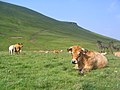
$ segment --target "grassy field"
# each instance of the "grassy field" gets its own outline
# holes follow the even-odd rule
[[[71,59],[71,55],[66,52],[58,53],[60,54],[48,53],[43,53],[28,51],[24,51],[19,55],[9,55],[8,52],[0,52],[0,90],[120,90],[120,58],[116,57],[112,55],[107,55],[109,62],[108,66],[106,68],[94,70],[88,73],[87,73],[83,76],[82,76],[78,74],[78,71],[73,69],[73,65],[70,63]]]
[[[59,21],[46,16],[37,12],[24,7],[17,6],[12,4],[6,3],[0,1],[0,56],[0,90],[120,90],[120,62],[119,58],[116,57],[112,55],[107,55],[107,57],[109,61],[109,63],[107,67],[103,69],[93,70],[93,71],[82,76],[78,74],[78,71],[73,69],[73,65],[69,62],[71,62],[71,56],[67,52],[63,52],[58,54],[49,53],[45,53],[33,52],[36,50],[55,50],[53,49],[61,50],[61,49],[65,51],[66,49],[67,48],[73,45],[79,45],[85,48],[92,50],[98,50],[96,46],[96,41],[99,40],[106,44],[111,41],[115,41],[115,43],[120,43],[120,41],[104,36],[94,33],[79,26],[75,22],[71,22]],[[23,52],[19,55],[9,55],[7,51],[8,51],[8,47],[12,44],[19,43],[17,42],[23,43]]]

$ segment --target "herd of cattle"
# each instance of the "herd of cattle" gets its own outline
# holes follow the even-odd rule
[[[106,66],[107,66],[108,62],[107,57],[106,59],[105,54],[107,54],[106,52],[104,53],[97,52],[95,51],[91,51],[83,48],[79,46],[72,46],[66,50],[70,53],[71,53],[72,57],[72,64],[75,64],[75,67],[74,68],[79,70],[80,72],[80,74],[84,74],[86,72],[93,70],[93,69],[102,68]],[[17,54],[19,54],[21,52],[23,45],[22,43],[17,43],[17,44],[9,46],[9,52],[11,55],[15,52]],[[59,50],[45,51],[40,50],[39,52],[43,52],[46,53],[51,52],[56,53],[63,52],[63,50]],[[120,57],[120,52],[114,52],[114,55]],[[38,51],[33,51],[36,52]]]
[[[19,55],[22,50],[23,44],[21,43],[15,43],[17,44],[11,45],[9,47],[9,54],[12,55],[13,55],[14,51],[17,55],[18,53]],[[55,53],[59,53],[64,51],[62,50],[41,50],[37,51],[33,51],[35,52],[46,53],[51,53],[49,52]]]

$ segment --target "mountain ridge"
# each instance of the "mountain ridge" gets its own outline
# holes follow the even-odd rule
[[[32,10],[25,7],[20,6],[8,3],[2,2],[0,0],[0,10],[1,8],[0,15],[0,20],[1,18],[0,25],[0,32],[1,42],[6,41],[6,42],[1,44],[0,46],[3,47],[5,43],[5,48],[1,49],[4,50],[8,47],[9,44],[20,42],[22,42],[29,47],[25,47],[26,50],[30,50],[31,47],[31,50],[40,49],[45,49],[47,48],[50,49],[63,47],[61,48],[64,49],[69,46],[74,44],[78,44],[84,46],[84,45],[88,47],[89,48],[91,48],[95,46],[96,45],[92,43],[94,42],[95,44],[96,40],[101,40],[105,42],[107,41],[116,40],[109,37],[104,36],[93,32],[85,29],[77,25],[77,23],[73,22],[61,21],[51,18],[42,14]],[[87,46],[86,43],[91,45],[93,46]],[[50,44],[48,45],[44,45],[45,43]],[[21,38],[15,38],[16,37],[23,37]],[[13,37],[15,37],[14,38],[10,38]],[[49,47],[50,46],[52,47]]]

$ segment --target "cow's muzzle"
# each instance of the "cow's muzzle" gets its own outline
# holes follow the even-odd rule
[[[72,64],[77,64],[78,63],[77,60],[72,60],[72,62],[71,60]]]

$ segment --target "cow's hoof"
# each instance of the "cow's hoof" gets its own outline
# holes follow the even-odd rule
[[[79,75],[83,76],[84,74],[84,72],[79,72]]]
[[[79,68],[77,67],[72,67],[76,70],[79,70]]]

